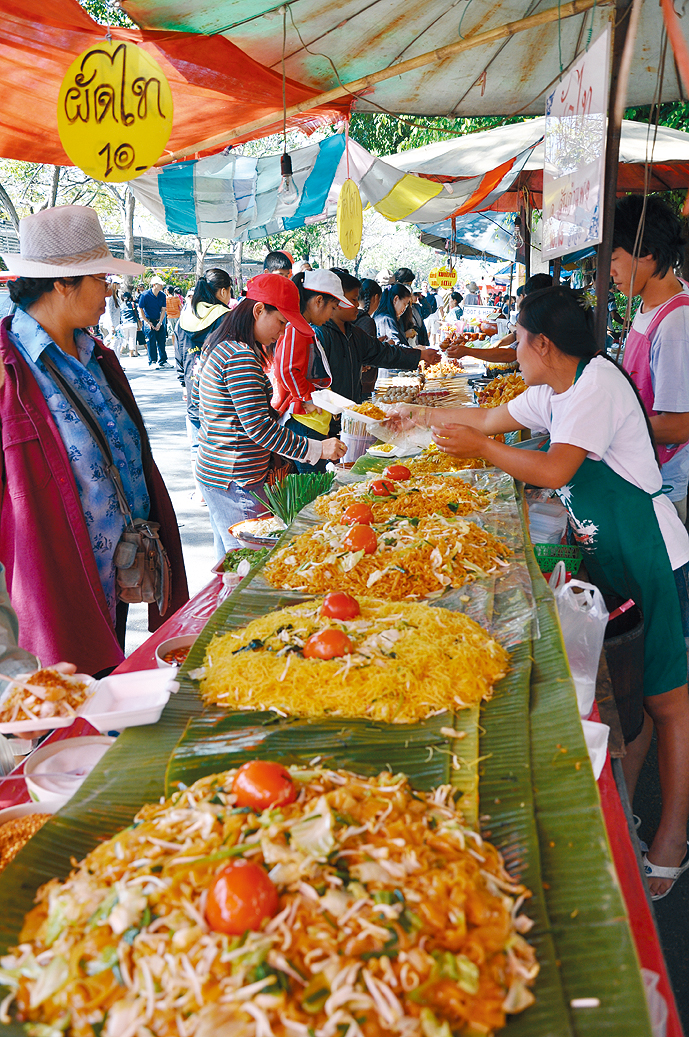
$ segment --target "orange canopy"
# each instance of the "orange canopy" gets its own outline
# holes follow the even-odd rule
[[[75,58],[95,42],[105,37],[106,28],[94,22],[75,0],[3,0],[0,33],[0,157],[42,163],[72,165],[61,145],[57,127],[57,100],[62,78]],[[226,127],[236,126],[282,110],[282,83],[279,75],[250,58],[223,36],[208,36],[188,33],[133,30],[111,27],[112,38],[138,43],[159,63],[170,84],[174,102],[174,123],[167,149],[174,152],[220,132]],[[287,123],[305,130],[341,117],[348,108],[348,100],[312,110]],[[288,79],[286,89],[288,106],[315,96],[316,92]],[[264,135],[282,129],[281,120],[263,131]]]

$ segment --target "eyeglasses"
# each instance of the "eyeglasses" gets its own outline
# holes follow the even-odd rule
[[[106,275],[86,275],[102,283],[105,287],[107,292],[112,292],[114,286],[108,279]]]

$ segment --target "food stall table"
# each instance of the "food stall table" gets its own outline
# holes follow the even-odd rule
[[[598,783],[603,818],[631,925],[632,933],[641,967],[657,978],[657,992],[663,999],[656,1005],[662,1017],[666,1015],[665,1029],[655,1031],[671,1037],[682,1037],[683,1032],[677,1011],[656,929],[652,911],[639,869],[638,856],[634,848],[626,816],[608,758]],[[222,579],[218,575],[119,666],[116,672],[128,672],[155,667],[155,648],[167,638],[182,634],[199,633],[212,613],[222,592]],[[25,801],[28,797],[23,780],[20,776],[22,765],[0,787],[0,807]],[[51,740],[93,732],[85,720],[77,720],[71,728],[56,731],[50,736]]]

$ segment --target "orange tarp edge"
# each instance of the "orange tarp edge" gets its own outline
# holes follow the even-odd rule
[[[4,0],[0,33],[0,157],[26,161],[64,165],[72,165],[61,145],[57,127],[57,99],[63,76],[74,59],[95,42],[105,37],[106,28],[94,22],[75,0]],[[167,148],[171,153],[219,133],[227,126],[244,124],[282,110],[282,77],[257,63],[222,36],[133,30],[111,27],[112,38],[138,43],[159,63],[170,84],[174,102],[174,124]],[[307,131],[320,124],[332,122],[347,112],[350,101],[342,101],[289,120],[287,124]],[[315,92],[288,79],[286,92],[288,107],[315,96]],[[263,130],[261,136],[283,129],[279,116],[276,124]]]

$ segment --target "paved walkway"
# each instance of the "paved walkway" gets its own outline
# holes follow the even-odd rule
[[[150,437],[154,458],[169,491],[179,524],[190,594],[196,594],[211,578],[210,570],[215,561],[212,536],[207,508],[198,505],[190,498],[194,490],[185,425],[185,405],[182,400],[180,385],[173,366],[167,369],[149,368],[145,353],[137,358],[122,357],[123,365],[144,418]],[[127,656],[148,638],[146,605],[131,605],[129,612],[126,646]]]

